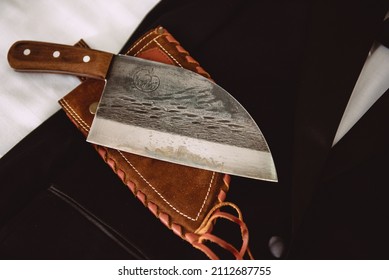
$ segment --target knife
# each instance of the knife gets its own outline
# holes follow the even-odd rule
[[[64,73],[106,80],[106,84],[93,121],[87,140],[89,142],[148,157],[193,167],[250,178],[277,182],[277,175],[273,159],[265,138],[255,122],[249,114],[237,100],[217,84],[198,74],[183,68],[124,55],[116,55],[101,51],[51,43],[28,41],[18,41],[9,49],[8,60],[10,65],[14,70]]]

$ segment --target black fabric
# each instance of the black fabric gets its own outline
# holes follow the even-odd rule
[[[297,230],[300,225],[318,185],[323,167],[331,149],[332,143],[343,113],[366,58],[376,36],[388,7],[388,1],[361,1],[313,1],[310,18],[308,23],[309,29],[308,39],[302,65],[302,73],[295,108],[295,126],[293,170],[293,230]]]
[[[63,111],[59,111],[2,158],[0,162],[0,177],[2,181],[0,188],[0,258],[9,259],[178,259],[204,258],[203,254],[194,249],[187,243],[176,236],[161,223],[133,196],[131,192],[117,177],[69,120]]]
[[[380,30],[379,36],[378,37],[378,41],[385,46],[389,48],[389,18],[385,20]]]
[[[279,178],[279,183],[273,183],[233,177],[227,199],[239,205],[250,231],[250,247],[255,257],[261,259],[273,258],[268,247],[269,239],[275,235],[282,236],[287,246],[283,258],[313,259],[388,259],[389,243],[389,231],[385,225],[389,211],[386,169],[388,170],[388,93],[384,94],[361,120],[335,147],[331,148],[332,140],[353,87],[389,6],[387,0],[321,1],[296,0],[290,1],[163,0],[145,19],[129,40],[124,49],[151,28],[161,25],[167,28],[220,85],[236,97],[255,119],[267,139],[274,158]],[[4,183],[0,188],[0,256],[8,257],[11,251],[14,258],[40,258],[39,253],[26,254],[47,246],[46,256],[61,258],[61,254],[51,248],[53,244],[75,242],[62,250],[62,256],[68,258],[174,258],[181,259],[204,258],[203,254],[182,241],[156,220],[127,190],[60,112],[16,147],[0,161],[0,177]],[[53,230],[48,206],[55,201],[60,201],[53,211],[60,217],[71,217],[63,228],[63,234],[58,236],[58,226]],[[42,238],[24,239],[20,232],[35,234],[33,223],[25,223],[26,210],[39,227],[57,234],[41,234]],[[220,225],[215,228],[224,238],[235,238],[227,225]],[[46,202],[40,208],[36,207],[38,199]],[[89,231],[95,238],[82,238]],[[70,238],[75,228],[77,237]]]

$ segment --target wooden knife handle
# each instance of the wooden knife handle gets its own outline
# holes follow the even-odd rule
[[[113,54],[105,52],[78,47],[51,43],[31,41],[18,41],[12,45],[8,53],[8,59],[10,66],[16,70],[22,71],[50,72],[71,74],[101,79],[105,79],[110,66]]]

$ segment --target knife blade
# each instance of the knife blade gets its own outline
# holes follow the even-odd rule
[[[215,83],[197,73],[178,67],[133,57],[113,54],[101,51],[50,43],[30,41],[18,41],[10,49],[8,55],[9,64],[14,70],[64,73],[106,80],[106,84],[93,121],[87,140],[89,142],[148,157],[198,168],[261,180],[277,181],[277,175],[273,159],[267,143],[261,131],[250,115],[234,97]]]

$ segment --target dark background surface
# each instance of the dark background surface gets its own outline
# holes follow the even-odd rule
[[[330,148],[337,125],[381,21],[389,7],[387,1],[162,1],[148,16],[130,39],[125,49],[143,33],[158,25],[164,26],[211,75],[214,80],[233,95],[246,108],[256,121],[267,139],[278,171],[279,184],[233,177],[227,199],[239,205],[250,231],[250,247],[255,257],[261,259],[273,258],[268,247],[269,239],[274,235],[283,237],[286,248],[284,258],[311,259],[387,259],[389,245],[387,223],[389,214],[388,193],[388,94],[384,95],[367,114],[334,149]],[[140,258],[163,259],[192,259],[206,257],[173,234],[138,202],[60,111],[0,160],[0,257],[20,259],[64,259],[122,259]],[[221,235],[229,238],[232,231],[220,226]]]

